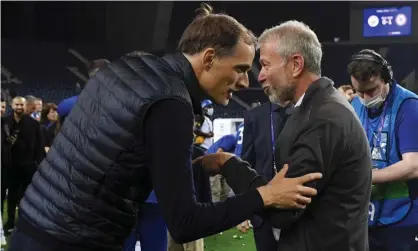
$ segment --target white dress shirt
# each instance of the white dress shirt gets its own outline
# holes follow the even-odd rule
[[[299,99],[297,102],[294,106],[295,107],[296,107],[300,106],[302,102],[305,95],[305,92]]]

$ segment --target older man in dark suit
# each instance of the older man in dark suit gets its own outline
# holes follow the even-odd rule
[[[278,167],[284,167],[269,184],[275,184],[277,176],[294,177],[315,171],[323,173],[323,179],[309,184],[318,190],[318,195],[312,199],[312,203],[302,209],[289,210],[275,209],[267,209],[260,215],[274,226],[273,232],[278,244],[278,248],[269,250],[290,251],[368,251],[368,209],[371,190],[371,163],[370,148],[364,131],[353,109],[346,99],[333,86],[333,81],[321,76],[321,61],[322,53],[321,46],[315,33],[305,24],[295,21],[289,21],[264,32],[259,39],[261,56],[260,60],[263,67],[258,80],[270,83],[272,91],[279,101],[291,101],[295,107],[276,142],[275,157]],[[203,165],[219,170],[236,194],[269,182],[250,169],[248,163],[225,153],[221,153],[203,158]]]

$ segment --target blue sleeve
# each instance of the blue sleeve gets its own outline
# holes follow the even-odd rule
[[[395,128],[395,132],[398,144],[398,148],[400,153],[402,154],[410,152],[418,152],[418,99],[409,99],[404,101],[404,102],[399,109],[396,119]]]
[[[61,101],[58,106],[57,109],[57,113],[62,117],[66,117],[69,113],[75,104],[78,98],[78,96],[75,96],[68,98]]]
[[[220,140],[219,144],[219,148],[223,149],[226,152],[234,152],[236,143],[236,139],[234,135],[227,135],[223,137]]]
[[[206,152],[206,154],[211,154],[216,153],[219,147],[219,144],[221,139],[219,139],[219,140],[213,143]]]

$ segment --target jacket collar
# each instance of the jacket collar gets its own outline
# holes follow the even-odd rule
[[[321,77],[310,85],[305,93],[300,107],[302,108],[307,106],[306,105],[310,103],[310,101],[312,98],[317,92],[327,88],[334,85],[333,81],[326,77]]]
[[[195,114],[203,115],[202,114],[201,101],[209,98],[207,94],[201,89],[199,82],[193,70],[192,66],[185,56],[181,52],[177,52],[164,55],[164,60],[168,62],[171,67],[178,73],[182,75],[186,86],[191,97],[194,113]]]

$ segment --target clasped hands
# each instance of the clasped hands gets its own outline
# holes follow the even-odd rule
[[[306,183],[322,178],[322,173],[311,173],[300,177],[292,178],[285,178],[289,166],[286,164],[267,185],[259,187],[257,189],[266,207],[272,207],[284,209],[288,209],[292,208],[303,209],[309,204],[311,203],[311,198],[317,194],[317,190],[313,188],[303,185]],[[191,163],[201,162],[206,171],[211,175],[215,175],[219,174],[223,165],[231,158],[236,155],[224,152],[219,152],[221,153],[209,154],[196,159]]]

